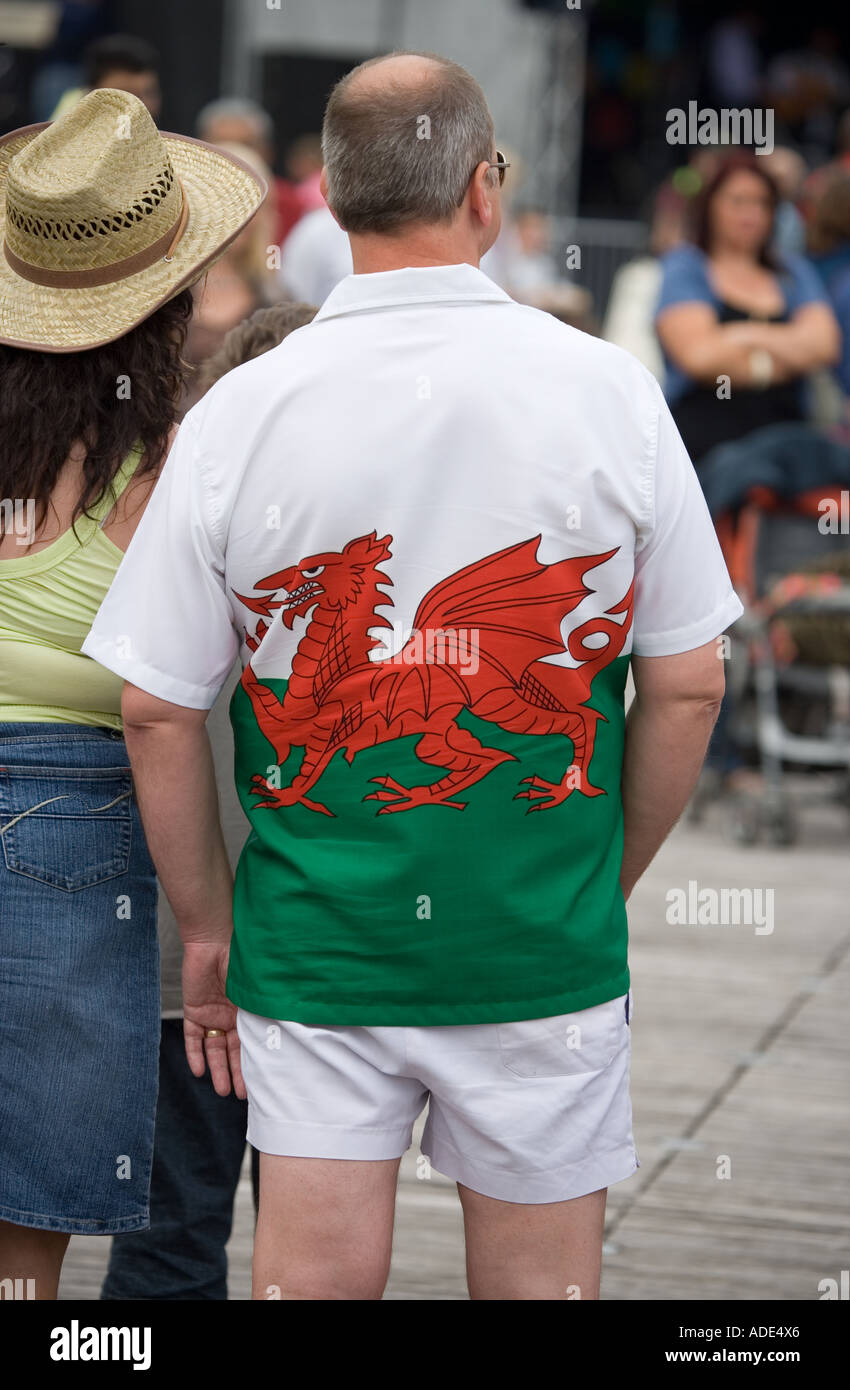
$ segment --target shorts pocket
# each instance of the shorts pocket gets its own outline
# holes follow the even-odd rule
[[[625,1018],[624,999],[620,998],[568,1014],[535,1020],[528,1020],[498,1025],[502,1066],[519,1077],[550,1077],[575,1075],[603,1070],[614,1058],[628,1036]]]
[[[7,869],[63,891],[79,891],[128,872],[132,824],[132,780],[130,767],[92,769],[52,768],[37,772],[27,768],[0,767],[0,837]]]

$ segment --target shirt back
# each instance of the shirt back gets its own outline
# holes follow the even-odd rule
[[[630,652],[661,656],[705,644],[740,613],[698,485],[654,378],[629,355],[514,302],[474,267],[459,264],[350,276],[331,293],[314,321],[265,356],[232,372],[188,415],[85,650],[152,694],[194,707],[211,706],[240,645],[244,674],[231,702],[237,790],[252,827],[237,873],[228,996],[251,1012],[310,1024],[417,1025],[506,1021],[571,1012],[619,996],[629,988],[626,915],[620,886],[624,691]]]

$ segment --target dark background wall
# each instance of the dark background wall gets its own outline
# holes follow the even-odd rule
[[[160,123],[162,128],[193,135],[195,115],[204,104],[220,95],[221,61],[224,36],[224,0],[114,0],[113,9],[116,31],[132,33],[150,41],[159,51],[164,102]]]
[[[373,56],[366,51],[360,57],[347,56],[336,58],[325,55],[318,57],[300,54],[270,54],[263,59],[260,70],[261,89],[258,97],[274,119],[277,139],[278,159],[293,139],[300,135],[320,132],[327,98],[334,84],[360,60]]]

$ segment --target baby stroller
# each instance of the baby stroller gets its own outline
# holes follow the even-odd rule
[[[797,809],[823,797],[825,778],[830,799],[837,799],[850,810],[850,450],[809,427],[784,425],[758,431],[737,443],[712,451],[699,473],[733,582],[747,610],[732,630],[727,683],[732,707],[731,732],[735,743],[762,772],[760,794],[736,796],[730,805],[729,829],[740,843],[753,844],[763,832],[774,845],[793,844],[798,832]],[[812,779],[812,795],[791,797],[785,776],[789,769],[822,776]]]

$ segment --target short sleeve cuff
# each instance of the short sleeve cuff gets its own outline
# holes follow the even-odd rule
[[[723,633],[744,614],[744,607],[736,593],[731,591],[721,606],[710,615],[695,623],[668,632],[635,635],[631,654],[637,656],[659,656],[679,654],[702,646]]]
[[[199,709],[210,709],[215,702],[221,685],[209,686],[196,685],[166,674],[147,664],[134,659],[116,657],[113,643],[90,632],[82,644],[81,651],[125,681],[129,682],[157,698],[188,708]]]

